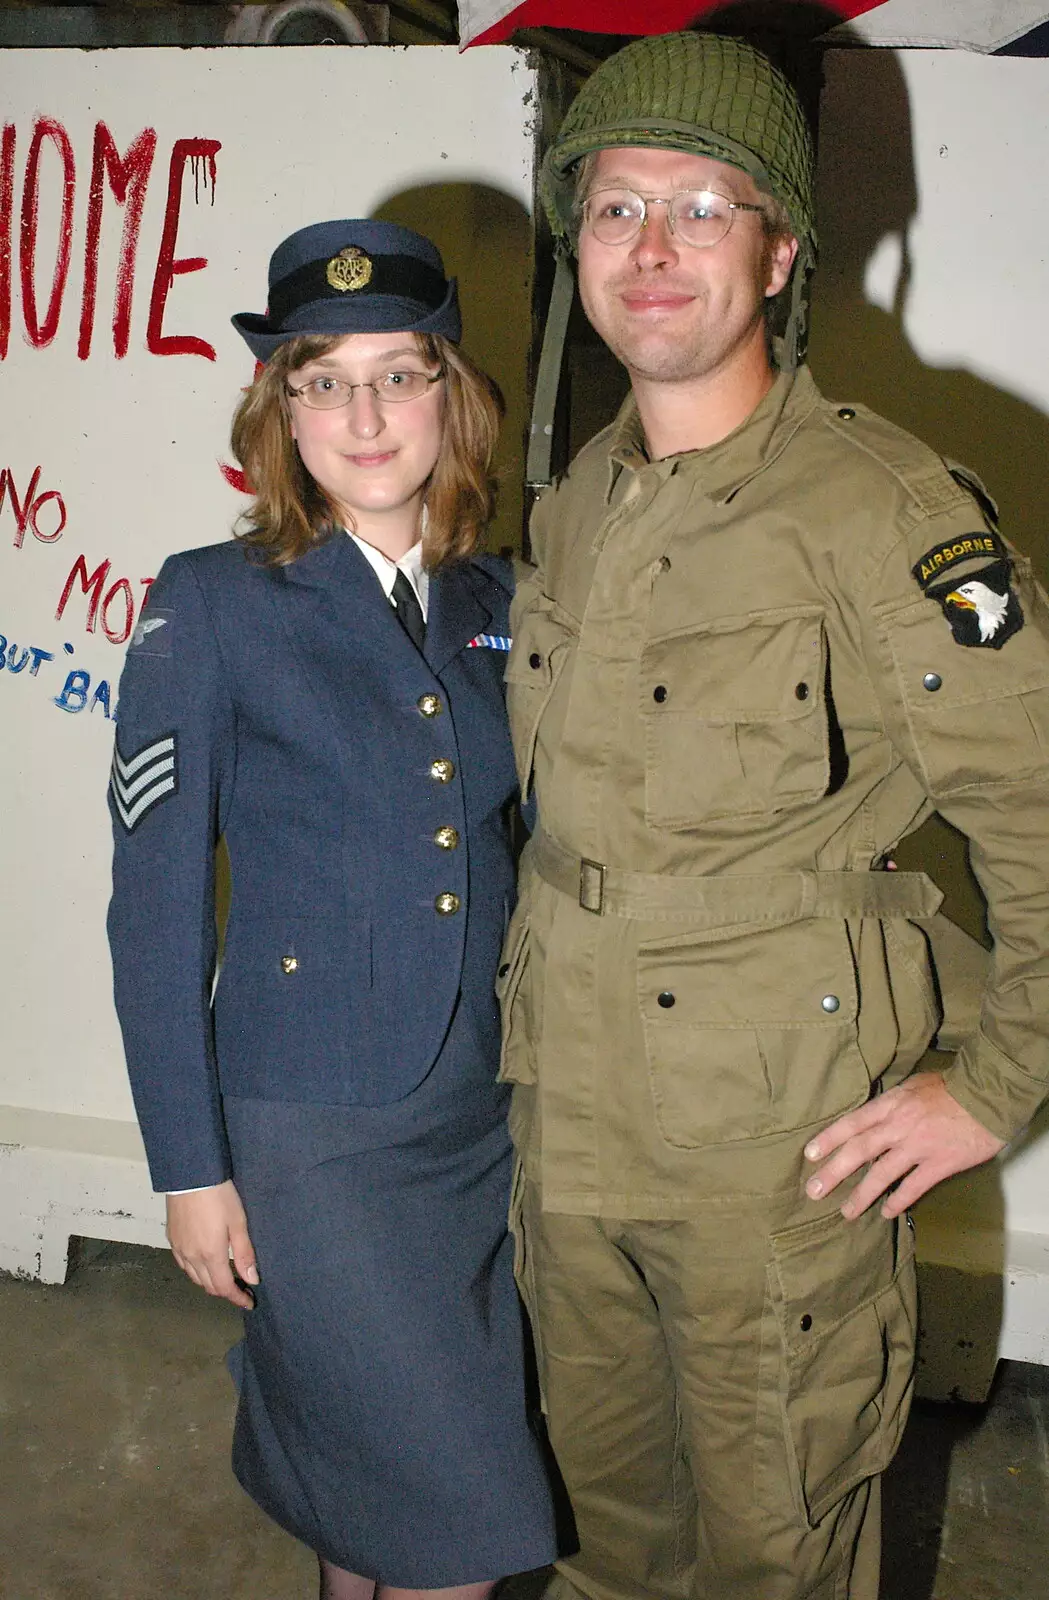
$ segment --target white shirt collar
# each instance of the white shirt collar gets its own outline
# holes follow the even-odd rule
[[[425,622],[428,614],[429,576],[423,565],[421,539],[395,563],[381,551],[348,529],[351,538],[368,561],[377,576],[385,594],[392,605],[392,592],[397,572],[401,571],[411,584],[418,599]]]

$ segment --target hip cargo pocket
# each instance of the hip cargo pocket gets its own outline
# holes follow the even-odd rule
[[[519,902],[507,932],[495,986],[501,1009],[501,1047],[497,1081],[531,1084],[537,1082],[529,976],[530,937],[529,920],[523,902]]]
[[[912,1231],[906,1220],[888,1221],[875,1208],[847,1224],[838,1211],[771,1236],[769,1291],[778,1329],[778,1347],[774,1352],[789,1474],[797,1509],[813,1527],[860,1482],[885,1470],[894,1455],[906,1421],[912,1389],[916,1310]]]
[[[638,999],[649,1083],[659,1132],[669,1145],[689,1149],[768,1136],[821,1124],[868,1099],[871,1080],[856,1044],[858,994],[852,952],[845,923],[831,918],[814,918],[782,925],[681,933],[642,943],[637,958]]]

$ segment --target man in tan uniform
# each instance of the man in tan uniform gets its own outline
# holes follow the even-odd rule
[[[517,592],[507,688],[522,786],[536,793],[539,818],[501,971],[506,1013],[504,1075],[513,1080],[519,1278],[533,1320],[550,1433],[574,1506],[582,1548],[553,1582],[559,1600],[876,1600],[880,1479],[902,1432],[910,1394],[915,1314],[909,1203],[945,1176],[991,1158],[1028,1120],[1047,1092],[1049,1008],[1049,619],[1026,563],[1002,540],[981,487],[879,416],[823,399],[805,368],[778,367],[766,334],[765,308],[814,257],[811,148],[796,97],[762,55],[735,41],[691,34],[638,41],[604,64],[580,93],[546,161],[544,194],[555,230],[577,250],[584,310],[631,375],[632,395],[535,511],[535,572]],[[924,875],[885,870],[892,847],[936,808],[968,836],[995,943],[979,1024],[940,1073],[910,1074],[942,1020],[924,929],[941,897]]]

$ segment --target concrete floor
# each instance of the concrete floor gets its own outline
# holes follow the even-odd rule
[[[238,1335],[238,1315],[188,1285],[165,1252],[109,1244],[87,1258],[63,1288],[0,1278],[0,1597],[4,1600],[314,1600],[314,1563],[310,1554],[265,1519],[237,1487],[226,1465],[233,1401],[221,1356]],[[916,1407],[902,1452],[887,1481],[884,1600],[1047,1600],[1049,1581],[1049,1368],[1004,1365],[988,1408]],[[504,1600],[533,1600],[543,1583],[523,1577],[504,1589]]]

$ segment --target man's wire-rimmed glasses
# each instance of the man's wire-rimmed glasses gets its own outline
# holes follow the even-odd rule
[[[666,205],[669,231],[680,241],[696,248],[706,248],[718,244],[730,230],[736,211],[761,213],[765,209],[761,205],[731,201],[713,190],[680,190],[667,197],[640,194],[621,187],[592,190],[582,205],[583,223],[599,242],[610,245],[623,245],[631,242],[647,224],[649,206]]]

